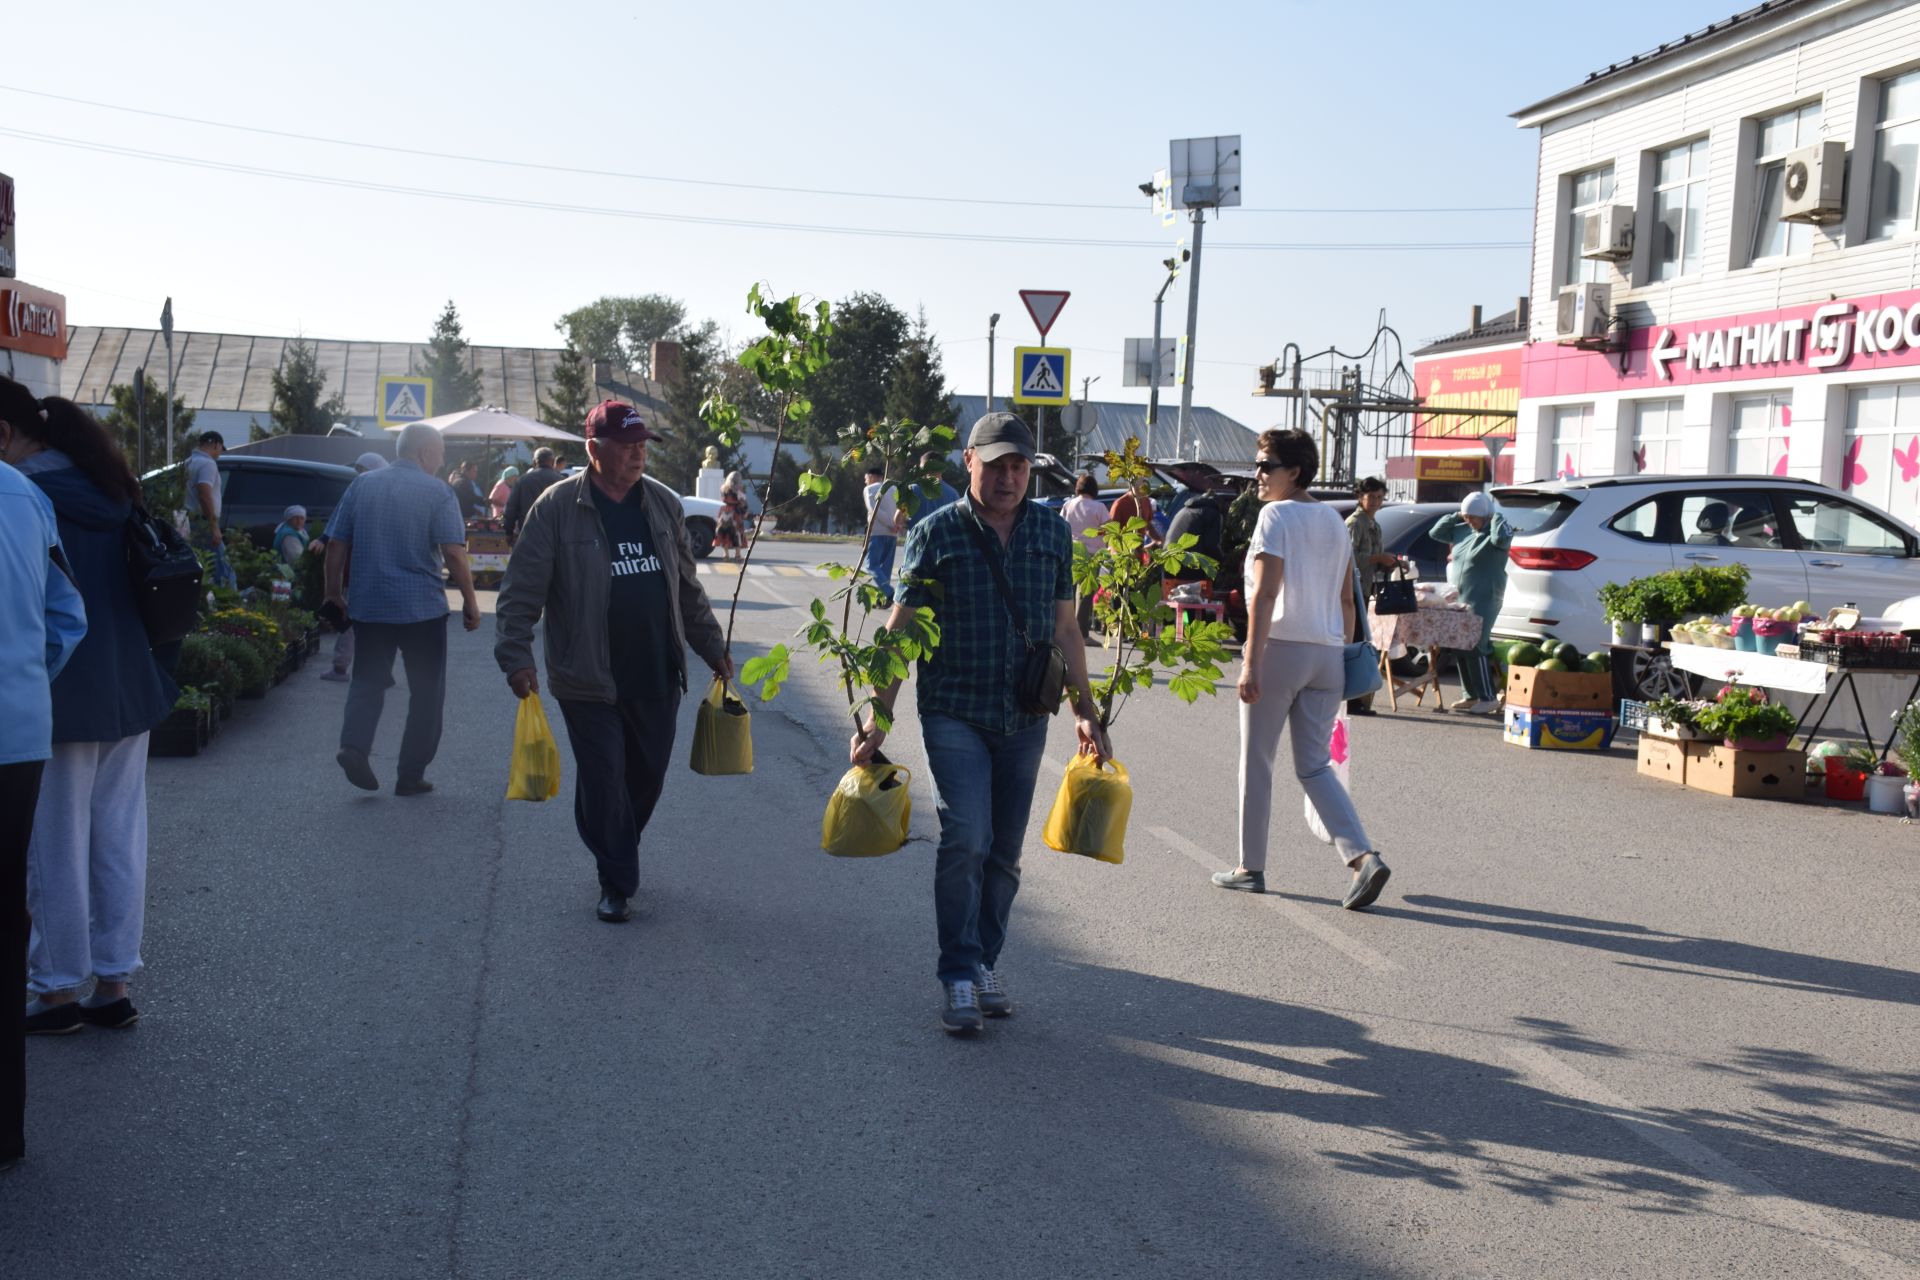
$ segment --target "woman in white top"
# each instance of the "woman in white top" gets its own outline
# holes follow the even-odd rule
[[[1306,493],[1320,461],[1314,441],[1304,431],[1272,429],[1260,435],[1256,462],[1258,490],[1263,506],[1246,555],[1249,624],[1238,688],[1240,700],[1240,862],[1235,870],[1213,874],[1213,883],[1222,888],[1261,893],[1264,883],[1276,752],[1282,731],[1289,724],[1295,774],[1353,876],[1342,906],[1355,911],[1375,902],[1391,873],[1369,842],[1346,789],[1333,770],[1329,748],[1334,722],[1345,692],[1344,647],[1357,627],[1352,543],[1343,519]]]
[[[1098,498],[1098,488],[1091,474],[1082,472],[1076,479],[1074,494],[1062,507],[1062,515],[1067,521],[1070,533],[1084,545],[1091,554],[1104,549],[1104,540],[1098,529],[1109,521],[1109,508]],[[1093,593],[1081,591],[1077,607],[1077,618],[1083,641],[1090,644],[1093,619]]]

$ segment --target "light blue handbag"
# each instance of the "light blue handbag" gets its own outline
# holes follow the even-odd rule
[[[1368,633],[1366,597],[1361,590],[1360,577],[1355,566],[1352,581],[1356,612],[1356,629],[1364,638],[1344,645],[1343,652],[1345,690],[1342,699],[1349,701],[1371,695],[1382,687],[1383,681],[1380,669],[1380,656]]]

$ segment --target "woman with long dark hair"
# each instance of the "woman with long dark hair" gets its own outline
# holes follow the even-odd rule
[[[169,714],[178,690],[151,651],[126,565],[125,528],[141,490],[120,449],[102,425],[74,403],[55,397],[37,399],[21,384],[0,376],[0,458],[28,476],[50,500],[88,619],[87,635],[52,686],[53,752],[43,776],[28,855],[28,902],[33,922],[29,953],[27,1027],[29,1034],[61,1034],[88,1024],[119,1029],[138,1019],[126,986],[141,964],[147,862],[146,765],[148,732]]]

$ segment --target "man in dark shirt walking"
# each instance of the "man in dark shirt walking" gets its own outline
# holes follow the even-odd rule
[[[920,664],[916,702],[942,830],[935,870],[935,902],[940,954],[937,973],[944,989],[940,1024],[951,1034],[979,1031],[983,1016],[1006,1016],[1013,1007],[997,966],[1020,876],[1020,859],[1049,720],[1020,709],[1014,692],[1028,652],[1021,630],[1036,644],[1057,644],[1065,660],[1081,752],[1104,759],[1110,751],[1088,691],[1085,651],[1076,617],[1070,532],[1063,517],[1026,499],[1035,447],[1030,429],[1013,414],[995,412],[975,422],[965,453],[968,494],[914,527],[908,535],[900,598],[887,625],[901,629],[919,606],[931,607],[942,634],[940,646]],[[870,719],[851,741],[850,758],[856,764],[870,761],[887,735]],[[1019,622],[1000,591],[990,556],[997,558],[1008,579]],[[890,714],[898,693],[898,683],[878,694]]]
[[[502,514],[502,528],[509,538],[515,537],[533,503],[551,486],[566,477],[559,468],[556,455],[551,448],[543,447],[534,451],[533,466],[514,488]]]
[[[687,686],[686,649],[690,644],[717,676],[732,677],[723,634],[699,581],[681,502],[668,487],[645,475],[648,442],[659,438],[631,405],[609,400],[591,410],[585,422],[589,471],[554,483],[550,496],[529,510],[498,594],[496,660],[520,699],[540,689],[532,654],[532,632],[544,613],[548,683],[564,718],[576,764],[575,817],[579,835],[596,859],[601,890],[597,916],[608,923],[625,923],[639,883],[639,841],[661,794],[675,733],[678,705]]]

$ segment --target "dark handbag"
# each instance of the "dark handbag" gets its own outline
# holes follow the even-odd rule
[[[1398,615],[1417,612],[1417,597],[1414,578],[1410,569],[1403,561],[1390,575],[1375,581],[1373,610],[1376,615]]]
[[[1066,684],[1066,666],[1064,655],[1050,640],[1043,645],[1034,641],[1017,607],[1007,573],[976,516],[970,515],[967,521],[969,530],[987,562],[1015,628],[1027,650],[1027,657],[1017,678],[1014,691],[1016,704],[1025,714],[1047,716],[1058,714]]]
[[[1356,566],[1351,583],[1356,611],[1356,634],[1361,637],[1343,647],[1344,683],[1343,701],[1349,701],[1370,696],[1383,686],[1379,652],[1368,635],[1364,595]]]
[[[150,646],[162,646],[182,640],[196,625],[202,595],[203,569],[197,556],[172,525],[155,518],[137,505],[126,521],[123,538],[130,582]]]

